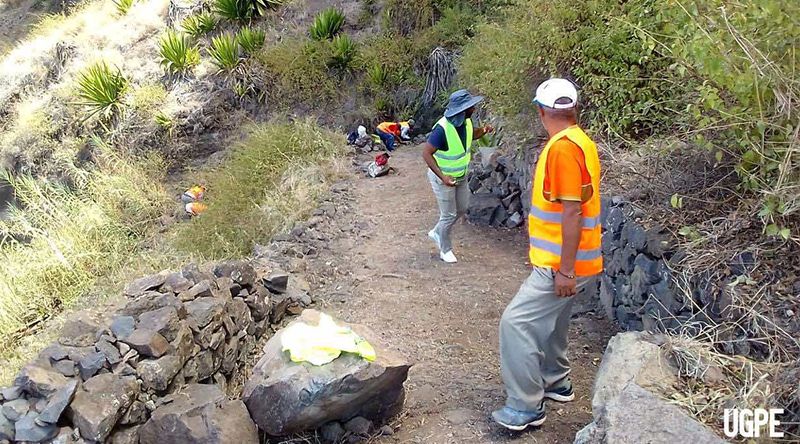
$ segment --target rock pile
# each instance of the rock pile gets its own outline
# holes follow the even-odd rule
[[[284,329],[271,338],[264,348],[264,354],[255,367],[244,388],[243,398],[253,418],[259,428],[274,436],[280,436],[304,430],[315,429],[326,424],[327,433],[332,434],[343,427],[327,423],[333,422],[344,422],[344,429],[356,435],[367,435],[372,429],[371,421],[380,421],[398,414],[402,408],[405,393],[403,385],[411,365],[399,354],[382,346],[378,336],[364,326],[337,321],[337,325],[350,328],[373,345],[378,358],[372,363],[354,355],[343,355],[328,364],[316,366],[305,363],[294,363],[282,349],[281,339]],[[302,322],[312,325],[319,324],[320,313],[315,310],[305,310],[294,323]]]
[[[473,223],[498,227],[514,228],[523,225],[530,205],[530,168],[525,166],[532,164],[535,160],[526,159],[525,155],[514,156],[508,155],[500,155],[490,150],[484,150],[481,154],[476,156],[469,174],[468,182],[470,190],[473,194],[467,214],[468,219]]]
[[[124,292],[130,299],[125,306],[105,321],[87,314],[80,314],[67,322],[58,341],[44,349],[35,360],[24,367],[12,386],[1,391],[0,440],[35,442],[107,442],[120,443],[191,442],[215,443],[232,442],[258,442],[255,427],[242,402],[225,402],[226,386],[253,350],[257,339],[266,333],[271,323],[279,322],[287,311],[292,311],[303,301],[311,302],[308,295],[288,286],[289,274],[276,270],[256,270],[248,261],[221,262],[203,269],[191,264],[178,272],[164,272],[135,280],[126,286]]]

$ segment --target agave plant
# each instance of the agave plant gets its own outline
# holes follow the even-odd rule
[[[275,9],[285,4],[288,0],[253,0],[254,7],[257,14],[262,16],[266,14],[267,11],[271,9]]]
[[[332,39],[335,35],[339,33],[345,22],[345,15],[340,11],[331,7],[321,12],[315,19],[313,24],[310,29],[311,38],[318,40]]]
[[[214,30],[217,25],[217,19],[213,14],[206,12],[199,14],[190,16],[183,20],[181,26],[184,31],[192,37],[197,38]]]
[[[133,6],[134,0],[112,0],[116,8],[117,12],[121,15],[125,15],[131,8]]]
[[[250,19],[254,12],[254,5],[253,0],[214,0],[213,9],[215,12],[224,18],[235,21],[245,21]]]
[[[264,31],[260,29],[254,29],[249,26],[242,27],[236,36],[236,40],[246,54],[252,54],[263,46],[265,41],[266,35]]]
[[[199,49],[192,43],[187,35],[169,29],[161,38],[160,43],[160,49],[161,63],[170,74],[182,74],[190,70],[199,64],[200,58]]]
[[[122,97],[127,84],[127,81],[118,68],[113,69],[104,62],[99,62],[83,70],[78,77],[78,95],[80,99],[79,104],[87,108],[86,120],[98,114],[103,118],[107,119],[114,115],[117,109],[122,107]]]
[[[332,64],[341,68],[345,68],[349,65],[356,53],[356,44],[346,33],[335,36],[331,44],[332,48]]]
[[[212,38],[211,47],[207,50],[214,64],[218,67],[220,71],[229,72],[233,71],[239,64],[241,60],[240,54],[239,45],[235,36],[228,33]]]

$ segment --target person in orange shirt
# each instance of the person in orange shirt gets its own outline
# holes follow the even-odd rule
[[[540,155],[534,172],[529,222],[529,257],[533,270],[504,312],[500,324],[501,371],[507,394],[505,406],[491,413],[495,421],[508,429],[519,431],[531,426],[540,426],[545,420],[545,399],[561,402],[571,401],[575,397],[569,377],[570,369],[567,357],[567,339],[573,296],[590,282],[593,276],[603,271],[600,245],[600,164],[596,145],[577,124],[578,92],[569,80],[554,78],[543,83],[537,88],[535,100],[541,120],[550,138]]]
[[[398,122],[383,122],[376,127],[376,132],[385,146],[387,151],[390,152],[394,151],[395,147],[394,146],[396,141],[400,140],[402,131],[402,125]]]

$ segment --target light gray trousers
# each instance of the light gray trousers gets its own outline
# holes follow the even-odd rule
[[[453,187],[447,186],[428,168],[428,178],[438,202],[440,213],[439,221],[433,230],[438,234],[440,241],[440,250],[445,253],[452,250],[451,233],[453,227],[458,219],[465,214],[469,205],[470,193],[466,177],[461,180]]]
[[[562,299],[555,294],[553,271],[549,268],[535,267],[503,313],[500,324],[500,340],[501,372],[507,394],[506,406],[521,411],[535,411],[539,409],[546,389],[557,386],[569,375],[570,369],[566,351],[571,310],[575,296]],[[578,291],[582,289],[591,278],[578,278]]]

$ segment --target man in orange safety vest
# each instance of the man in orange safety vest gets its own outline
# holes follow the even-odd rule
[[[570,369],[566,351],[571,308],[575,294],[589,283],[592,277],[602,272],[600,209],[600,164],[596,145],[577,124],[578,92],[569,80],[554,78],[541,84],[537,89],[534,101],[549,139],[539,157],[534,173],[529,221],[529,257],[533,270],[503,313],[500,324],[501,371],[507,394],[505,406],[492,414],[495,421],[508,429],[519,431],[531,426],[540,426],[545,420],[544,399],[566,403],[575,397],[569,377]]]

